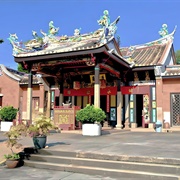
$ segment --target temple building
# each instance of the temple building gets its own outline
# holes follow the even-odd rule
[[[18,110],[17,120],[27,120],[27,99],[28,79],[28,74],[3,66],[5,65],[0,64],[0,108],[6,106],[12,106]],[[37,112],[44,112],[48,108],[48,104],[45,102],[48,102],[48,87],[46,83],[42,78],[35,75],[33,76],[32,87],[33,91],[32,96],[32,118],[36,113]]]
[[[157,121],[166,122],[172,128],[176,128],[180,127],[180,114],[179,101],[180,97],[178,80],[180,71],[176,63],[175,55],[173,45],[174,34],[176,30],[169,34],[166,24],[163,24],[159,32],[160,38],[156,40],[144,44],[127,47],[120,47],[118,37],[116,40],[115,35],[120,18],[118,16],[112,23],[109,18],[109,12],[105,10],[102,17],[97,21],[101,28],[89,33],[81,34],[81,29],[75,29],[73,36],[57,36],[59,28],[54,26],[53,20],[49,22],[49,31],[44,33],[41,29],[41,37],[37,32],[33,31],[33,39],[25,43],[20,43],[16,34],[11,34],[9,38],[13,48],[13,54],[15,62],[22,64],[24,68],[29,70],[28,79],[26,117],[27,120],[32,119],[32,98],[33,90],[32,86],[33,82],[32,79],[33,75],[41,75],[43,80],[46,84],[47,94],[39,97],[39,101],[46,102],[46,108],[41,111],[51,117],[55,124],[59,125],[63,129],[75,129],[80,126],[75,120],[75,114],[77,110],[84,107],[88,104],[93,104],[97,107],[101,107],[107,114],[107,121],[109,125],[118,128],[124,128],[131,129],[140,127],[149,129],[153,129],[154,125]]]

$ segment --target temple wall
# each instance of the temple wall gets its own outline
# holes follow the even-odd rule
[[[2,106],[7,106],[11,105],[16,108],[20,107],[19,106],[19,82],[15,80],[8,76],[3,72],[1,76],[0,77],[0,86],[1,90],[0,94],[2,95]]]
[[[180,94],[180,86],[179,79],[177,78],[175,79],[163,79],[162,97],[162,101],[163,101],[162,105],[163,113],[163,117],[165,121],[170,122],[171,108],[171,101],[170,94],[172,93],[176,93]]]

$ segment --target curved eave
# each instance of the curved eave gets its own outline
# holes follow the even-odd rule
[[[100,53],[106,50],[105,46],[104,45],[102,46],[97,48],[91,49],[82,50],[74,51],[65,52],[50,54],[45,54],[33,56],[19,57],[15,57],[14,55],[14,58],[15,62],[19,63],[23,62],[34,61],[46,60],[60,58],[65,57],[69,57],[81,55],[93,53]]]
[[[17,77],[7,70],[5,66],[1,64],[0,65],[0,66],[3,72],[8,76],[13,79],[17,81],[20,81],[21,79]]]
[[[132,71],[136,71],[147,70],[154,70],[154,67],[157,65],[146,66],[148,65],[144,66],[139,66],[133,67]]]
[[[117,62],[122,65],[124,65],[124,66],[129,68],[130,64],[130,62],[129,64],[126,60],[122,59],[124,58],[117,55],[114,53],[109,53],[108,51],[104,51],[105,54],[109,56],[109,57],[113,59]]]

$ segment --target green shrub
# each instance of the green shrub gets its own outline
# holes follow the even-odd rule
[[[20,158],[18,153],[15,153],[13,150],[13,148],[18,148],[22,147],[22,144],[18,143],[18,139],[19,140],[21,136],[25,136],[26,134],[26,129],[27,129],[25,125],[23,124],[19,124],[15,126],[12,126],[9,131],[4,134],[7,138],[6,143],[7,147],[9,147],[11,151],[11,154],[6,154],[3,156],[7,159],[18,159]]]
[[[49,134],[49,131],[55,129],[55,127],[52,122],[50,118],[46,117],[44,114],[40,113],[33,121],[33,125],[32,123],[27,129],[27,134],[31,137],[46,136]]]
[[[17,153],[13,153],[15,154],[6,154],[4,155],[5,159],[16,160],[20,159],[20,155]]]
[[[90,104],[86,105],[86,107],[78,111],[77,110],[76,116],[76,120],[81,122],[82,123],[92,123],[96,122],[100,123],[102,121],[106,118],[105,112],[100,108],[94,107],[94,105],[88,105]]]
[[[4,121],[13,121],[14,118],[15,120],[18,110],[19,109],[17,109],[12,106],[4,106],[6,107],[2,107],[0,110],[0,119],[2,119]]]

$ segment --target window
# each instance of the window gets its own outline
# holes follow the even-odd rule
[[[0,96],[0,107],[2,107],[2,96]]]
[[[39,111],[39,97],[33,97],[33,101],[32,99],[33,103],[32,101],[33,105],[33,109],[36,111]]]

